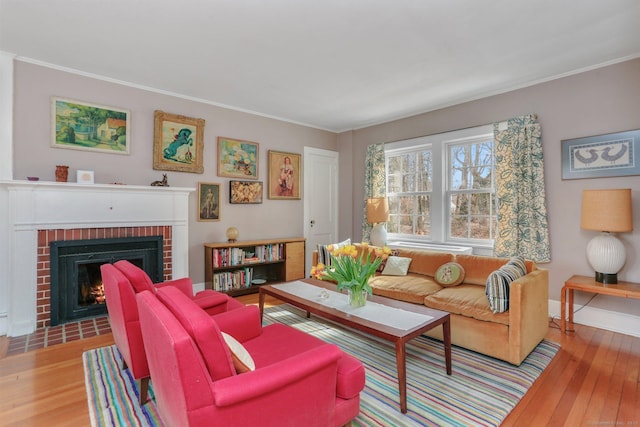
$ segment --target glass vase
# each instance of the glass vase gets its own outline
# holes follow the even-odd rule
[[[367,291],[363,290],[353,290],[349,289],[348,292],[349,304],[355,308],[364,306],[366,304],[367,296]]]

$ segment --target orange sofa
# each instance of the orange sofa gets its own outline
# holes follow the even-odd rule
[[[518,366],[546,335],[548,328],[548,270],[539,268],[533,261],[526,261],[527,274],[512,282],[509,287],[509,310],[501,313],[493,313],[485,293],[487,278],[491,273],[507,263],[510,259],[484,256],[450,254],[418,249],[401,248],[395,251],[397,256],[411,258],[407,274],[402,276],[393,276],[378,274],[369,280],[374,294],[413,303],[451,313],[451,335],[453,344],[506,361]],[[461,284],[450,287],[442,287],[434,278],[440,265],[454,261],[461,265],[465,272],[464,280]],[[435,327],[428,335],[441,340],[443,331]],[[317,265],[317,250],[313,255],[313,263]]]

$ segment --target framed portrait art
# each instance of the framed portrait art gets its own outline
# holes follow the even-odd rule
[[[562,179],[570,179],[593,178],[640,175],[640,160],[638,156],[640,152],[640,130],[623,132],[565,140],[561,141],[562,159]]]
[[[259,144],[254,142],[238,140],[224,137],[218,137],[218,167],[217,172],[218,176],[246,179],[258,179]]]
[[[130,143],[131,112],[127,110],[56,97],[51,97],[51,147],[58,148],[83,150],[115,154],[130,154]]]
[[[230,183],[229,200],[231,204],[260,204],[263,200],[263,183],[260,181],[241,181],[231,180]]]
[[[198,185],[198,221],[220,221],[220,184],[215,183],[199,182]]]
[[[154,116],[155,121],[153,159],[153,169],[197,173],[203,173],[203,143],[205,120],[172,114],[156,110]]]
[[[269,150],[268,155],[269,176],[268,177],[268,199],[288,199],[295,200],[301,198],[300,184],[301,168],[301,155],[299,154],[282,152]]]

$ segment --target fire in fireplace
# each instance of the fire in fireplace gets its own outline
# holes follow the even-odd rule
[[[145,270],[153,282],[160,282],[163,277],[163,236],[152,236],[148,237],[138,237],[61,241],[50,242],[51,276],[51,326],[81,318],[94,316],[106,313],[106,304],[100,270],[100,266],[105,263],[113,263],[120,260],[127,260]]]

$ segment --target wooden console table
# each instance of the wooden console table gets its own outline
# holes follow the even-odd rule
[[[640,299],[640,283],[620,281],[616,284],[605,284],[595,281],[594,277],[575,275],[566,281],[561,291],[561,332],[574,331],[573,317],[574,313],[573,309],[574,297],[574,291],[577,290],[585,292],[628,298]],[[567,293],[568,295],[568,326],[567,323]]]

